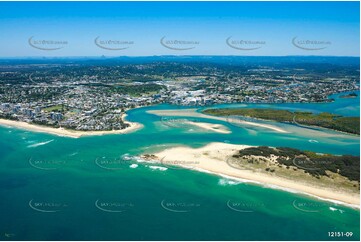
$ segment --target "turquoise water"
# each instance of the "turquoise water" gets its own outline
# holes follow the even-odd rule
[[[312,130],[290,125],[263,121],[285,129],[288,133],[279,133],[262,128],[242,126],[218,120],[195,118],[200,121],[223,124],[233,131],[231,135],[207,132],[185,125],[171,127],[158,116],[147,113],[147,110],[177,108],[168,104],[131,110],[128,114],[128,120],[144,123],[144,128],[134,133],[123,135],[112,135],[74,139],[1,127],[0,156],[0,240],[7,240],[358,240],[360,236],[359,227],[360,214],[359,210],[297,194],[263,187],[258,185],[243,183],[209,174],[188,170],[163,167],[158,164],[150,164],[142,162],[137,155],[162,149],[179,144],[198,147],[211,142],[222,142],[253,145],[286,146],[326,153],[359,155],[360,137],[327,130]],[[297,110],[327,111],[352,116],[359,116],[359,99],[339,99],[336,94],[336,102],[324,104],[304,104],[256,105],[263,107],[291,108]],[[330,238],[327,232],[353,232],[352,236],[334,237]]]

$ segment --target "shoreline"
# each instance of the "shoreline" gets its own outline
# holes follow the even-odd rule
[[[124,129],[119,130],[103,131],[83,131],[73,130],[62,128],[56,128],[27,123],[27,122],[11,120],[4,119],[0,119],[0,126],[9,127],[19,129],[26,130],[34,132],[45,133],[63,137],[76,138],[84,137],[89,136],[98,136],[112,134],[123,134],[130,133],[143,128],[143,125],[139,123],[126,121],[125,119],[127,115],[126,114],[122,116],[122,120],[126,123],[130,125],[130,126]]]
[[[262,172],[235,168],[227,164],[226,159],[236,151],[252,146],[244,145],[238,145],[222,143],[210,143],[205,146],[199,148],[195,148],[180,146],[169,148],[154,154],[162,164],[168,163],[170,165],[180,166],[185,168],[213,174],[223,177],[249,183],[257,184],[266,187],[305,195],[354,208],[360,209],[360,194],[354,193],[350,191],[342,191],[331,187],[326,188],[321,185],[317,186],[313,183],[309,182],[302,182]]]
[[[322,197],[321,196],[312,194],[312,193],[295,190],[282,186],[267,184],[263,183],[253,180],[249,180],[242,178],[227,175],[220,173],[218,173],[203,169],[199,168],[193,168],[193,170],[214,175],[224,178],[233,180],[237,181],[241,183],[246,183],[253,184],[261,186],[265,188],[279,190],[284,191],[289,193],[298,194],[311,197],[320,200],[333,203],[336,204],[341,205],[360,210],[360,206],[359,204],[355,204],[349,203],[343,201]]]
[[[350,135],[358,137],[360,137],[360,134],[355,133],[351,133],[334,129],[329,128],[320,126],[310,125],[306,125],[300,124],[296,122],[291,123],[284,122],[288,124],[297,126],[305,129],[309,129],[317,131],[321,131],[321,132],[325,130],[328,131],[332,131],[337,132],[343,134]]]

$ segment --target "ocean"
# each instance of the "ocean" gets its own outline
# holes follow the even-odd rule
[[[206,173],[144,162],[138,155],[153,152],[177,145],[199,147],[211,142],[221,142],[252,145],[284,146],[323,153],[360,155],[360,137],[328,130],[312,130],[289,124],[276,124],[291,133],[280,133],[262,128],[209,119],[195,118],[200,121],[223,124],[231,130],[233,134],[222,134],[202,131],[194,127],[182,124],[174,125],[158,116],[146,112],[150,110],[189,108],[167,105],[158,105],[129,110],[127,120],[142,123],[145,127],[135,133],[86,137],[76,139],[4,127],[0,127],[0,240],[360,240],[360,213],[358,209],[300,194],[235,180]],[[338,94],[333,96],[336,102],[319,104],[238,104],[218,105],[214,107],[251,107],[274,108],[320,112],[330,112],[346,116],[360,116],[360,99],[341,99]],[[342,232],[342,236],[329,237],[335,233]],[[273,124],[269,121],[258,121]]]

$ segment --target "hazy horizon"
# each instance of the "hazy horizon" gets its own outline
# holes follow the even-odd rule
[[[157,57],[302,57],[316,57],[329,58],[327,57],[336,58],[360,58],[360,56],[350,56],[322,55],[271,55],[267,56],[261,55],[254,56],[256,55],[141,55],[137,56],[125,55],[114,56],[108,55],[102,55],[98,56],[94,55],[84,56],[47,56],[43,55],[45,56],[0,56],[0,59],[25,59],[23,58],[35,59],[44,58],[51,59],[60,58],[58,59],[65,58],[136,58]]]

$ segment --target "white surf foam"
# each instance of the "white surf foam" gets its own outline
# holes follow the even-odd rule
[[[219,179],[219,180],[218,184],[222,186],[233,185],[237,185],[241,183],[238,181],[233,180],[224,178],[223,178]]]
[[[164,171],[168,170],[168,168],[157,166],[149,166],[150,169]]]
[[[332,207],[329,207],[330,210],[334,212],[337,211],[339,211],[341,213],[345,212],[343,210]]]
[[[134,157],[129,155],[128,153],[126,154],[124,154],[121,158],[124,160],[128,160],[126,161],[134,159]]]
[[[307,195],[307,196],[315,198],[323,201],[330,202],[334,204],[341,205],[353,208],[354,209],[360,209],[360,206],[358,205],[351,204],[344,202],[331,199],[323,198],[306,192],[298,191],[292,189],[279,186],[275,185],[266,184],[256,181],[239,178],[226,175],[219,173],[213,172],[200,168],[193,168],[193,170],[196,170],[200,172],[211,174],[234,180],[239,181],[239,183],[254,184],[256,184],[262,187],[267,188],[278,190],[280,190],[295,194]]]
[[[311,139],[307,141],[311,142],[309,143],[320,143],[316,140]]]
[[[52,142],[53,141],[55,140],[48,140],[50,141],[41,142],[34,144],[26,146],[29,148],[32,148],[42,146]]]
[[[147,158],[147,160],[140,158],[142,157],[135,156],[133,157],[136,162],[141,163],[151,163],[149,164],[159,163],[159,161],[153,160],[148,160]]]

